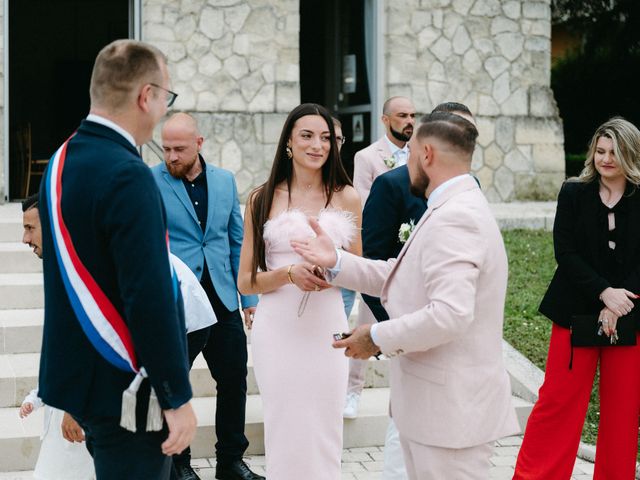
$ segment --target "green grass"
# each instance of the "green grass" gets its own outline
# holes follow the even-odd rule
[[[555,270],[556,264],[553,252],[552,233],[543,231],[515,230],[502,232],[509,260],[509,278],[505,310],[504,338],[513,346],[540,368],[545,369],[549,338],[551,330],[551,321],[538,313],[538,307]],[[597,431],[599,409],[596,379],[582,435],[583,441],[595,445]]]

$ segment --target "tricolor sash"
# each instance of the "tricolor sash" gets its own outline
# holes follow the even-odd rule
[[[62,177],[68,145],[72,135],[52,156],[46,176],[46,200],[50,221],[54,248],[64,286],[72,308],[82,329],[93,346],[104,359],[118,369],[136,374],[135,378],[123,395],[121,426],[131,431],[136,432],[135,408],[137,391],[143,379],[148,377],[144,367],[138,365],[131,334],[122,317],[79,258],[62,214]],[[152,387],[147,418],[147,431],[156,431],[162,428],[161,412],[157,398]],[[172,266],[171,269],[174,294],[177,300],[178,283]]]

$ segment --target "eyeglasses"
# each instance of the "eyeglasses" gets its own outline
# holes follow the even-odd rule
[[[167,94],[166,98],[167,108],[171,107],[174,103],[178,95],[178,94],[174,92],[164,88],[154,83],[150,83],[151,86],[158,88],[166,92]]]
[[[336,136],[336,140],[339,145],[344,145],[344,144],[346,141],[346,137],[342,136]]]

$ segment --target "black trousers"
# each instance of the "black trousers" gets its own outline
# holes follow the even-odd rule
[[[101,417],[85,419],[75,418],[85,432],[86,446],[93,458],[97,480],[169,480],[171,470],[171,458],[162,454],[161,445],[168,436],[168,431],[165,423],[163,430],[156,432],[146,432],[142,423],[135,434],[119,426],[119,418],[113,417]]]
[[[247,339],[244,332],[243,323],[239,310],[229,311],[218,297],[205,266],[201,284],[207,294],[217,318],[217,323],[211,327],[208,340],[202,352],[217,388],[215,426],[217,441],[215,445],[217,463],[222,466],[241,459],[249,444],[244,432],[247,388]],[[174,457],[176,463],[190,461],[190,452],[183,452],[178,459]],[[191,357],[191,344],[189,350],[190,363],[199,352]]]

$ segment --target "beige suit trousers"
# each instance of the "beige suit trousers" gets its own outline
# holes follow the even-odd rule
[[[407,439],[400,433],[400,439],[403,451],[408,476],[410,480],[489,480],[490,458],[494,449],[495,441],[468,448],[454,449],[437,447],[420,444]]]

